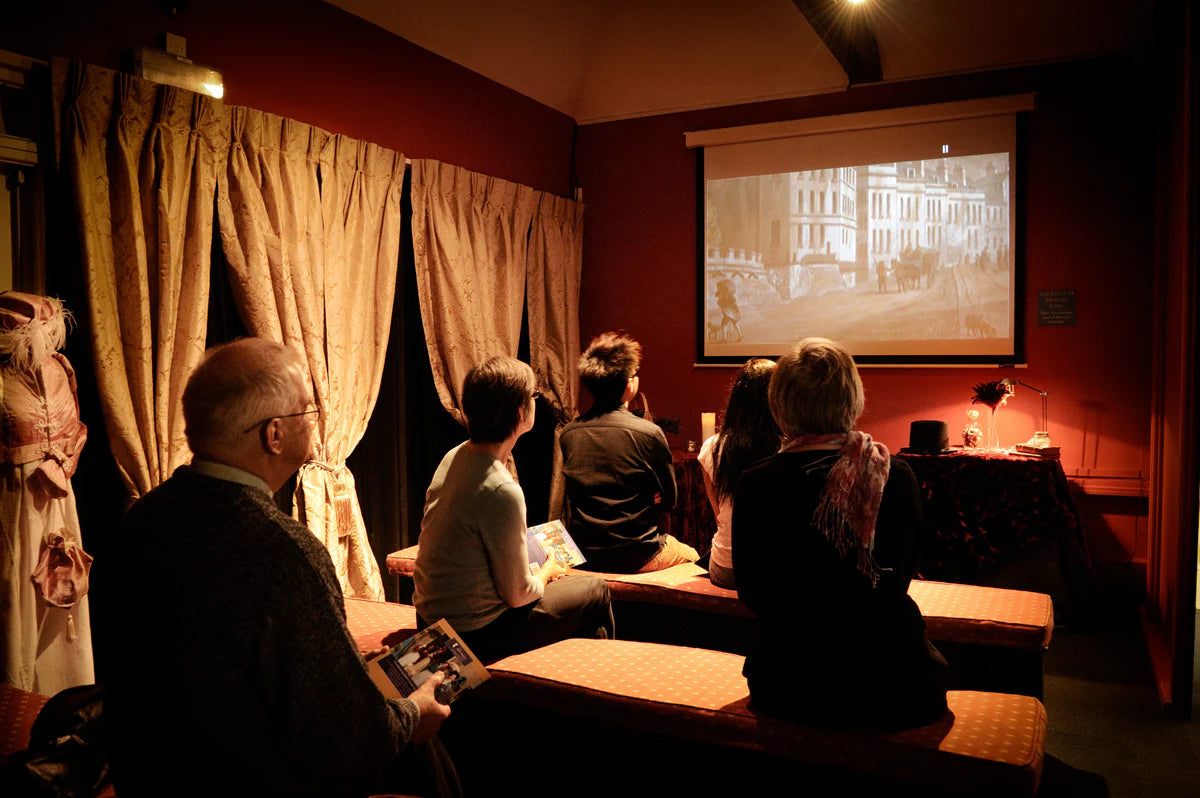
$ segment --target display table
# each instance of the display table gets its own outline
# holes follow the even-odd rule
[[[921,486],[926,525],[930,533],[922,558],[921,572],[924,578],[968,583],[1011,560],[1023,550],[1048,540],[1073,539],[1082,545],[1081,523],[1064,473],[1059,462],[988,451],[960,449],[946,455],[922,455],[902,453],[895,455],[911,466]]]
[[[1060,620],[1087,601],[1094,587],[1080,518],[1060,462],[993,451],[959,449],[940,455],[896,454],[911,466],[921,487],[927,533],[919,572],[926,579],[1033,590],[1052,595]]]

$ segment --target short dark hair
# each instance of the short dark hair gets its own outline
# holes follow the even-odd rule
[[[581,356],[579,363],[580,381],[592,396],[596,407],[607,409],[619,405],[629,379],[637,374],[640,366],[641,346],[635,339],[623,333],[607,332],[595,337]]]
[[[532,369],[526,364],[512,357],[497,356],[473,367],[465,377],[462,393],[462,409],[467,421],[468,433],[471,441],[479,443],[495,443],[503,441],[518,427],[520,409],[530,401],[536,388],[536,380]]]

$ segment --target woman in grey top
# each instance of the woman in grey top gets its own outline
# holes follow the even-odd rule
[[[613,623],[607,583],[593,576],[570,575],[550,558],[539,570],[530,569],[526,544],[526,510],[523,493],[505,466],[516,440],[534,426],[536,383],[530,366],[512,358],[494,357],[472,368],[464,380],[462,404],[470,438],[447,453],[436,470],[427,493],[415,572],[414,601],[421,619],[430,624],[444,617],[480,659],[489,661],[571,637],[612,637]]]

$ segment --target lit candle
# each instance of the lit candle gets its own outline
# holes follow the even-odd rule
[[[715,412],[701,412],[702,440],[706,440],[715,433],[715,420],[716,416]]]

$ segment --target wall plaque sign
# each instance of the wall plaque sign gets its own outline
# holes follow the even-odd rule
[[[1038,326],[1076,326],[1076,289],[1057,289],[1055,290],[1039,290],[1037,302],[1038,320]]]

